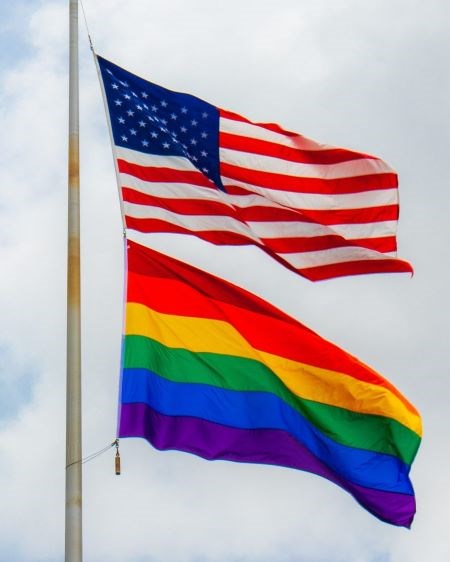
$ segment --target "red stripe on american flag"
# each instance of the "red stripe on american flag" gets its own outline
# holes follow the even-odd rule
[[[242,209],[241,216],[247,220],[252,222],[279,221],[291,221],[295,222],[299,221],[320,224],[327,226],[343,224],[364,224],[376,222],[391,221],[397,220],[399,210],[398,205],[391,205],[383,207],[375,207],[364,209],[328,210],[323,211],[309,210],[304,210],[300,211],[281,207],[282,206],[274,207],[258,206],[256,205]]]
[[[395,173],[386,173],[333,179],[311,178],[287,175],[244,168],[221,162],[220,167],[221,176],[237,181],[252,185],[258,186],[275,190],[315,194],[347,194],[386,189],[391,189],[397,186],[397,177]]]
[[[161,233],[177,233],[194,235],[204,240],[217,245],[248,245],[253,242],[244,235],[229,231],[193,231],[178,225],[159,219],[143,219],[126,216],[126,227],[132,229],[146,233],[158,232]]]
[[[368,223],[398,220],[399,214],[399,207],[397,203],[396,205],[391,205],[372,207],[360,209],[347,209],[325,210],[305,210],[304,214],[315,222],[325,225],[350,224],[363,224]]]
[[[152,182],[172,183],[172,182],[189,184],[203,187],[207,187],[215,189],[214,185],[205,175],[200,172],[194,171],[175,170],[171,168],[162,167],[144,166],[128,162],[122,159],[117,160],[119,172],[128,174],[136,177],[142,180]]]
[[[130,188],[124,187],[122,191],[123,200],[127,202],[132,203],[163,208],[169,211],[185,215],[206,215],[229,216],[235,218],[236,213],[234,209],[228,205],[220,202],[196,199],[165,198],[157,197],[134,190]]]
[[[270,247],[273,252],[284,254],[288,253],[307,252],[324,250],[343,247],[363,247],[383,253],[396,252],[396,242],[395,237],[391,236],[377,238],[348,240],[338,235],[323,235],[325,236],[268,239],[262,238],[262,243]]]
[[[298,133],[297,133],[284,129],[277,124],[273,123],[254,123],[248,119],[238,114],[223,109],[219,109],[220,117],[223,118],[230,119],[235,121],[239,121],[251,124],[289,137],[299,137]]]
[[[364,159],[370,159],[375,160],[375,158],[361,153],[339,148],[333,148],[321,150],[309,150],[299,149],[274,142],[258,139],[251,138],[226,132],[219,132],[219,144],[221,148],[226,148],[238,151],[279,158],[287,161],[300,163],[324,165],[330,165],[345,162]]]
[[[371,273],[412,273],[412,268],[409,263],[398,259],[382,259],[378,260],[364,260],[341,263],[313,267],[300,270],[301,274],[312,281],[318,281],[338,277]]]

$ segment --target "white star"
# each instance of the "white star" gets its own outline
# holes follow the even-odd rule
[[[151,108],[151,109],[153,112],[157,112],[158,110],[158,109],[156,105],[152,105]]]
[[[199,159],[195,156],[193,156],[191,157],[193,161],[197,162],[198,160]]]
[[[148,147],[149,144],[148,141],[144,140],[143,139],[142,144],[144,147]]]
[[[177,119],[177,115],[174,113],[173,112],[170,116],[172,120],[176,120]]]
[[[146,92],[142,92],[141,94],[144,99],[147,99],[148,98],[148,94]]]
[[[138,97],[136,93],[132,91],[133,92],[131,92],[134,97]]]
[[[160,102],[162,107],[165,107],[163,108],[167,107],[168,103],[164,100],[160,100],[162,101]]]
[[[141,127],[145,127],[146,125],[146,123],[145,122],[141,120],[139,123],[139,124]]]
[[[208,173],[210,171],[205,167],[203,167],[202,170],[204,173]]]
[[[181,110],[182,113],[185,114],[186,114],[188,110],[187,109],[186,107],[182,107]]]
[[[121,81],[119,79],[119,82],[122,86],[127,87],[129,87],[129,84],[127,82]]]
[[[193,126],[197,126],[198,122],[194,119],[191,121],[191,125]]]
[[[152,133],[151,131],[151,137],[153,138],[157,138],[158,136],[158,134],[157,133],[153,131]]]
[[[121,135],[123,136],[121,137],[124,142],[127,142],[128,140],[128,139],[125,135]]]
[[[168,142],[164,142],[163,145],[164,148],[167,149],[171,146],[170,145]]]
[[[197,145],[197,140],[193,139],[191,139],[190,143],[193,145]]]
[[[111,70],[107,69],[106,68],[106,72],[111,75],[112,75],[112,74]]]
[[[131,136],[132,135],[136,136],[135,135],[137,134],[137,131],[133,129],[130,129]]]
[[[142,106],[138,105],[136,105],[136,108],[141,111],[143,111],[143,110]]]
[[[124,94],[124,98],[128,100],[132,99],[131,98],[128,94]]]
[[[125,119],[123,117],[119,117],[118,119],[119,123],[123,124],[125,123]]]
[[[203,150],[202,152],[201,150],[201,156],[206,157],[207,157],[207,152]]]
[[[206,119],[208,117],[208,113],[207,112],[203,112],[202,114],[202,118]]]
[[[202,138],[207,138],[208,134],[206,132],[202,132],[201,135]]]
[[[134,115],[134,112],[132,110],[128,110],[127,113],[130,117]]]
[[[187,132],[187,128],[183,126],[180,128],[180,129],[182,133],[186,133]]]
[[[162,124],[167,125],[167,120],[163,119],[161,119],[161,123],[164,123]]]
[[[113,83],[112,86],[113,89],[117,90],[119,87],[116,83]]]
[[[144,103],[142,104],[145,109],[148,110],[148,106]]]
[[[116,106],[120,106],[122,105],[122,101],[120,100],[115,100],[115,102]]]

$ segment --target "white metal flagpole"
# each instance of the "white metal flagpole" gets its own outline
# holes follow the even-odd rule
[[[69,0],[70,19],[69,42],[69,114],[68,179],[68,251],[67,274],[67,375],[66,398],[66,485],[65,508],[65,562],[82,562],[82,473],[81,378],[81,318],[80,295],[80,204],[79,193],[80,189],[79,174],[79,95],[78,72],[78,0]]]

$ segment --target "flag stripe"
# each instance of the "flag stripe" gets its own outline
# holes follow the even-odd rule
[[[359,485],[386,491],[397,491],[403,493],[413,493],[408,477],[409,466],[392,456],[344,446],[326,437],[309,422],[272,394],[257,392],[235,392],[204,384],[184,383],[175,383],[159,376],[152,372],[143,370],[124,371],[124,375],[121,394],[123,403],[145,403],[162,414],[187,416],[204,419],[227,426],[243,429],[277,429],[287,431],[299,442],[304,445],[318,458],[343,477]]]
[[[119,172],[128,174],[136,177],[142,180],[161,183],[166,182],[174,182],[183,183],[205,187],[212,187],[211,183],[204,175],[197,171],[186,170],[176,170],[166,167],[143,166],[137,165],[120,159],[117,161]]]
[[[382,453],[394,455],[409,465],[412,461],[421,439],[415,433],[393,419],[375,415],[366,415],[346,409],[301,398],[293,394],[269,368],[259,361],[246,358],[207,352],[194,353],[186,349],[168,347],[157,340],[140,336],[128,335],[125,341],[124,369],[152,370],[157,374],[174,382],[188,382],[211,385],[226,389],[238,391],[256,391],[272,393],[307,418],[328,437],[342,444],[357,448],[373,450]],[[221,373],[227,373],[226,379]],[[395,436],[395,445],[391,440]]]
[[[265,140],[265,138],[253,138],[249,136],[247,131],[240,129],[235,126],[233,130],[241,134],[225,132],[231,128],[223,118],[221,121],[221,130],[219,136],[219,143],[222,149],[226,149],[279,158],[289,162],[309,164],[315,164],[321,166],[333,166],[337,164],[350,162],[354,164],[360,160],[364,160],[364,165],[367,166],[367,159],[378,161],[373,157],[339,148],[327,148],[320,150],[308,150],[286,144],[284,136],[281,139],[277,136],[278,143],[273,140]],[[393,170],[383,162],[383,168],[389,171]]]
[[[188,215],[171,212],[166,208],[154,207],[150,207],[124,202],[124,206],[125,216],[137,219],[143,219],[148,218],[157,219],[178,225],[188,230],[199,231],[224,231],[237,233],[246,236],[250,240],[257,242],[259,241],[258,237],[250,231],[247,225],[233,217],[221,215],[211,215],[207,214],[197,215]]]
[[[270,245],[274,252],[281,255],[285,253],[308,252],[323,250],[347,246],[355,245],[364,247],[385,254],[391,252],[393,256],[396,251],[396,240],[393,236],[365,239],[343,239],[342,236],[334,235],[323,235],[323,236],[303,238],[298,237],[270,239]],[[263,243],[269,243],[269,239],[261,237]]]
[[[333,163],[327,159],[331,156],[336,158],[335,163],[346,161],[360,159],[377,159],[374,156],[367,154],[320,143],[296,133],[287,131],[276,125],[269,124],[255,123],[237,114],[220,109],[220,133],[225,132],[252,139],[258,139],[271,142],[293,148],[300,151],[307,151],[309,158],[317,164]]]
[[[165,220],[153,219],[149,218],[143,219],[138,219],[126,216],[126,225],[128,229],[134,230],[145,233],[153,233],[157,232],[162,233],[193,234],[192,230],[179,224],[171,223]],[[227,231],[205,231],[199,230],[194,233],[199,238],[217,245],[232,245],[241,246],[248,245],[249,241],[248,236],[233,232]],[[278,258],[280,262],[286,265],[285,261]],[[267,252],[267,248],[262,248]]]
[[[255,348],[231,325],[223,321],[161,313],[136,303],[128,302],[126,309],[127,320],[124,334],[151,338],[169,347],[186,349],[192,352],[204,352],[236,356],[262,362],[295,394],[300,397],[362,413],[370,413],[393,418],[415,432],[420,433],[420,422],[409,410],[402,400],[384,386],[385,381],[369,382],[358,380],[345,372],[336,371],[283,357],[265,350]]]
[[[396,174],[387,174],[371,175],[324,180],[319,178],[302,177],[245,168],[221,161],[220,170],[222,176],[232,180],[269,189],[285,192],[289,192],[330,195],[331,194],[352,194],[376,190],[391,189],[396,186]]]
[[[309,209],[304,211],[307,217],[314,221],[327,225],[360,224],[397,220],[399,215],[399,208],[398,204],[385,204],[387,205],[367,208],[344,209],[338,210],[317,210]]]
[[[336,225],[332,228],[318,224],[302,223],[298,225],[290,221],[257,222],[249,221],[247,222],[258,237],[267,239],[270,238],[276,239],[279,232],[279,238],[292,237],[297,233],[300,238],[307,237],[317,237],[336,234],[346,238],[351,241],[355,239],[369,239],[390,236],[392,232],[393,223],[385,221],[381,223],[342,225]]]
[[[319,179],[324,181],[348,178],[373,176],[374,180],[377,176],[389,175],[393,182],[391,187],[397,185],[396,175],[388,165],[381,160],[374,159],[368,160],[362,159],[352,160],[334,164],[318,164],[309,162],[302,158],[302,153],[284,146],[268,143],[267,151],[254,153],[252,149],[255,142],[245,137],[233,137],[240,142],[230,143],[226,148],[222,143],[223,135],[221,135],[219,155],[221,162],[245,169],[249,168],[259,170],[291,176],[299,176],[309,179]],[[255,141],[263,145],[262,141]],[[293,159],[298,155],[298,160]],[[246,145],[250,142],[250,147]]]
[[[222,174],[222,180],[228,194],[233,195],[239,195],[251,193],[255,193],[267,198],[274,202],[284,206],[302,211],[315,210],[325,210],[329,211],[333,209],[341,210],[377,207],[384,205],[394,205],[398,204],[398,191],[396,188],[356,193],[318,194],[301,193],[290,191],[283,191],[276,189],[265,188],[258,185],[236,180]]]
[[[366,262],[370,260],[383,262],[390,258],[384,255],[369,249],[347,245],[348,246],[330,248],[322,250],[316,250],[312,252],[284,253],[277,254],[286,260],[296,269],[304,269],[335,264],[337,263],[342,264],[346,262],[350,263],[364,260]],[[395,262],[397,261],[393,256],[392,261]]]
[[[346,481],[312,455],[310,451],[295,440],[284,431],[267,429],[245,430],[223,426],[210,421],[182,416],[165,416],[144,404],[122,404],[119,437],[139,436],[145,438],[156,448],[162,450],[172,449],[192,453],[209,460],[220,459],[241,462],[278,465],[314,473],[334,482],[353,495],[357,501],[373,514],[382,520],[396,525],[410,527],[415,511],[415,499],[413,495],[382,491],[362,487],[350,482]]]
[[[364,274],[369,270],[373,273],[393,273],[397,272],[412,273],[411,265],[408,262],[397,259],[385,260],[379,260],[375,261],[362,259],[362,260],[343,263],[334,263],[327,265],[320,265],[313,267],[303,269],[302,274],[308,279],[316,281],[320,281],[344,276]]]

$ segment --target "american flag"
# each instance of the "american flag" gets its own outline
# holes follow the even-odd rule
[[[313,281],[346,275],[387,272],[412,272],[410,264],[396,257],[396,233],[399,210],[396,172],[381,159],[354,151],[320,144],[276,125],[256,123],[236,114],[216,107],[194,96],[169,90],[147,81],[97,56],[110,121],[125,228],[143,232],[158,232],[191,234],[218,245],[256,245],[290,269]]]

